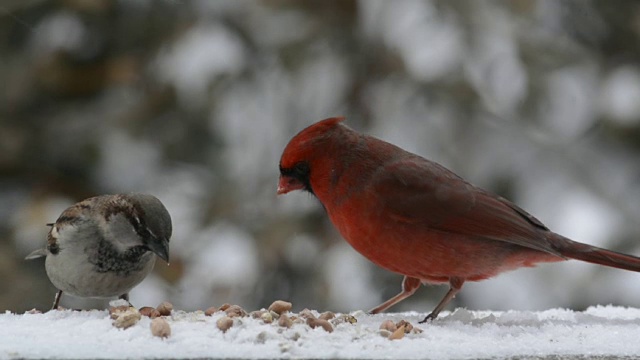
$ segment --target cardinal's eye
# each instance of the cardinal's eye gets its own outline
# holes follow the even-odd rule
[[[309,165],[305,162],[297,162],[294,167],[294,171],[296,174],[297,175],[301,176],[305,176],[309,174]]]

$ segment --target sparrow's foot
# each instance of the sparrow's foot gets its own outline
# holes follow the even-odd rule
[[[134,307],[129,300],[129,294],[127,293],[125,293],[121,295],[120,294],[119,299],[121,299],[127,301],[127,303],[128,303],[130,307]]]

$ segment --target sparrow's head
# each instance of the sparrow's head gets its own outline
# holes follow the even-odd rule
[[[129,219],[142,243],[149,250],[168,263],[169,261],[169,241],[172,234],[172,227],[171,218],[167,210],[164,206],[156,197],[145,194],[130,194],[122,196],[131,203],[133,210]]]
[[[134,254],[146,250],[154,253],[159,257],[167,262],[169,261],[169,242],[172,231],[172,227],[170,215],[164,206],[158,199],[151,195],[134,193],[134,194],[103,195],[85,200],[71,207],[96,220],[99,228],[104,237],[115,249],[121,253],[129,252],[135,249]]]

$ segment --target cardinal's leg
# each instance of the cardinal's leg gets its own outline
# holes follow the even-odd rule
[[[464,279],[458,278],[451,278],[449,281],[450,285],[450,289],[432,312],[423,319],[420,323],[424,323],[428,321],[434,320],[438,315],[446,306],[456,295],[461,289],[464,283]]]
[[[398,294],[380,305],[374,308],[369,311],[370,314],[376,314],[384,311],[401,301],[414,294],[416,290],[420,287],[421,283],[419,279],[411,277],[405,276],[402,283],[402,291]]]

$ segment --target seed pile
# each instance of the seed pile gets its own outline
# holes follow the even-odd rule
[[[250,318],[284,329],[288,329],[296,325],[307,326],[312,329],[332,333],[336,327],[342,324],[352,325],[357,323],[357,319],[351,314],[336,314],[330,311],[320,313],[305,308],[297,313],[291,312],[292,303],[281,300],[276,300],[267,308],[248,312],[238,305],[225,303],[219,307],[212,306],[203,311],[195,311],[207,317],[220,316],[215,320],[215,325],[219,331],[225,333],[238,324],[242,324],[244,318]],[[109,308],[109,312],[114,328],[127,329],[137,324],[143,316],[151,319],[150,330],[153,336],[161,338],[168,338],[172,335],[171,323],[176,321],[173,305],[167,301],[163,302],[156,307],[145,306],[138,309],[131,306],[125,301],[114,301]],[[379,325],[378,334],[390,340],[400,340],[407,334],[413,334],[422,333],[421,329],[415,327],[406,320],[401,320],[394,323],[392,320],[385,320]],[[37,313],[35,309],[29,313]]]

